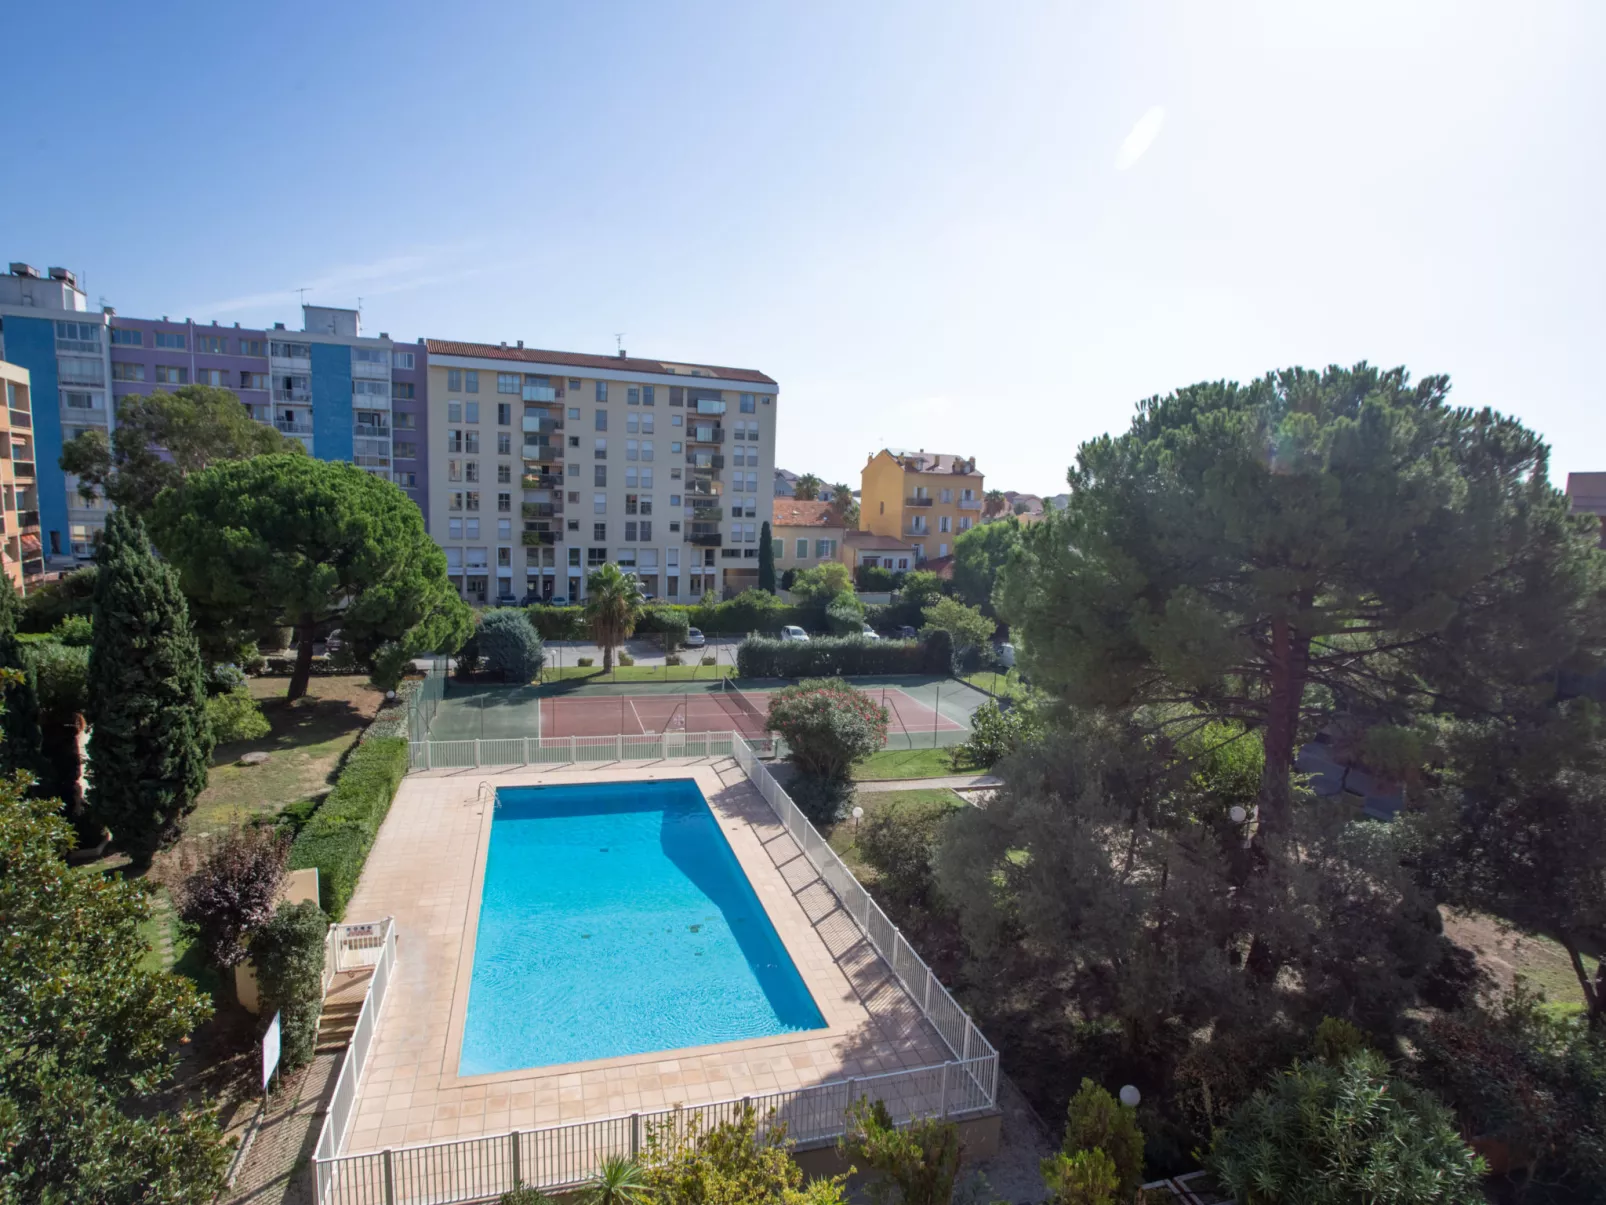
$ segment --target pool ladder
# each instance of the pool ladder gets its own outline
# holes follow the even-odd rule
[[[487,806],[494,808],[495,802],[495,789],[488,780],[482,780],[478,786],[476,797],[476,805],[482,809]]]

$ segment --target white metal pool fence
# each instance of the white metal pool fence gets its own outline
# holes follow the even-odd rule
[[[357,965],[373,965],[373,970],[353,1034],[343,1059],[314,1154],[319,1202],[337,1199],[324,1197],[324,1161],[335,1159],[345,1139],[355,1107],[357,1091],[371,1049],[378,1021],[393,976],[396,956],[396,933],[392,918],[377,922],[332,926],[326,944],[325,993],[337,972],[352,969]]]
[[[421,770],[576,764],[599,764],[623,761],[648,761],[678,758],[734,757],[735,742],[743,738],[732,732],[669,732],[664,733],[542,737],[536,736],[456,740],[414,740],[409,745],[409,770]],[[751,738],[762,748],[769,744],[768,738]]]
[[[575,1185],[593,1173],[607,1156],[639,1154],[651,1126],[698,1124],[702,1131],[737,1117],[746,1105],[755,1109],[762,1130],[784,1123],[790,1141],[808,1145],[842,1137],[849,1105],[861,1098],[882,1100],[897,1123],[923,1116],[963,1117],[996,1108],[999,1073],[998,1053],[768,771],[755,745],[736,734],[700,734],[719,738],[709,756],[733,756],[853,922],[885,962],[954,1057],[940,1064],[718,1102],[350,1155],[340,1154],[394,963],[396,940],[387,920],[378,962],[313,1160],[318,1205],[448,1205],[489,1200],[521,1183],[546,1190]],[[583,741],[662,741],[660,737],[572,739]],[[427,742],[433,744],[497,744],[503,742]]]

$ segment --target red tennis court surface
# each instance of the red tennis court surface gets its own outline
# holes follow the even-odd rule
[[[744,691],[743,695],[757,714],[747,711],[732,692],[716,692],[681,695],[647,694],[584,698],[546,698],[541,700],[541,734],[545,737],[649,734],[667,731],[737,731],[750,736],[764,733],[769,691]],[[896,688],[873,688],[865,692],[886,706],[890,716],[889,733],[963,731],[966,727]]]

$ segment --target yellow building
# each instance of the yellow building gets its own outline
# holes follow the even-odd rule
[[[974,459],[947,454],[882,450],[871,456],[861,473],[860,529],[882,536],[894,538],[912,546],[917,560],[937,559],[951,555],[957,535],[980,523],[983,500],[983,475],[977,471]]]
[[[33,445],[30,373],[19,366],[0,360],[0,381],[4,390],[5,407],[0,410],[0,525],[0,559],[5,573],[20,592],[25,592],[25,583],[40,576],[44,570],[37,505],[36,472]]]

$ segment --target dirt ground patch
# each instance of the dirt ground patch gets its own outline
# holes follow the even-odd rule
[[[1457,944],[1474,952],[1481,965],[1501,988],[1509,989],[1519,973],[1533,986],[1543,990],[1549,1002],[1559,1007],[1570,1009],[1583,1008],[1584,998],[1565,949],[1558,943],[1546,937],[1523,933],[1502,925],[1497,918],[1482,913],[1460,912],[1446,908],[1441,910],[1447,936]],[[1596,959],[1585,956],[1585,965],[1591,975],[1595,971]]]

